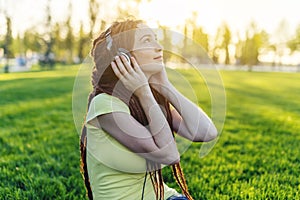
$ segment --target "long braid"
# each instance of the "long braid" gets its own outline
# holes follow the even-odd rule
[[[86,129],[84,126],[81,136],[81,141],[80,145],[81,155],[81,171],[83,174],[84,182],[86,187],[88,198],[92,200],[93,198],[92,191],[90,186],[90,182],[89,182],[87,166],[86,157],[86,138],[87,140],[86,133]]]
[[[176,181],[180,187],[183,193],[189,200],[193,200],[193,198],[190,194],[188,190],[188,186],[187,186],[186,182],[182,169],[180,165],[180,163],[178,163],[173,165],[172,164],[172,169],[174,177],[175,177]]]
[[[177,163],[172,165],[173,176],[175,177],[177,183],[180,187],[183,193],[189,200],[193,200],[192,196],[189,194],[188,187],[186,183],[185,177],[184,176],[183,171],[180,165],[180,163]],[[167,114],[167,119],[173,134],[174,139],[175,139],[174,130],[173,131],[172,120],[173,122],[172,118],[170,106],[170,104],[166,99],[165,102],[165,107]]]
[[[86,187],[88,199],[93,200],[93,196],[90,184],[88,175],[87,164],[86,157],[87,153],[86,149],[87,145],[87,133],[86,128],[87,127],[83,126],[80,140],[80,144],[81,160],[81,172],[83,176],[85,185]],[[91,100],[93,95],[92,92],[89,96],[89,101],[87,102],[90,102],[90,98]]]
[[[163,199],[164,195],[164,183],[163,185],[164,181],[163,183],[162,169],[160,169],[162,168],[158,169],[159,179],[160,193],[160,198]]]

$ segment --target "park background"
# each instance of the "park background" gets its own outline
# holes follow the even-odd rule
[[[132,16],[146,20],[151,27],[178,32],[200,45],[214,63],[223,81],[226,94],[226,120],[218,141],[211,152],[202,159],[199,155],[200,144],[193,144],[182,156],[182,164],[191,192],[196,199],[299,199],[300,151],[299,121],[300,111],[300,73],[300,14],[297,10],[300,4],[293,0],[229,1],[214,0],[210,1],[198,1],[194,0],[178,1],[139,0],[131,1],[114,0],[109,2],[101,0],[60,1],[56,0],[1,0],[0,5],[0,125],[0,199],[85,199],[85,190],[79,170],[79,137],[73,122],[72,109],[72,93],[75,78],[81,63],[88,56],[92,40],[114,20]],[[197,94],[199,104],[209,114],[212,106],[209,92],[205,82],[192,68],[184,69],[178,67],[176,70],[191,83]],[[161,42],[167,49],[176,48],[181,51],[184,58],[192,58],[198,49],[190,48],[189,39],[176,43],[169,38],[166,31],[162,31]],[[166,167],[164,174],[165,181],[172,186],[178,188]],[[171,54],[165,57],[166,62],[179,61]],[[182,87],[171,75],[176,87]]]

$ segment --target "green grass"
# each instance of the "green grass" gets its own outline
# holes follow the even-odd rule
[[[211,152],[203,158],[198,157],[201,144],[194,144],[182,155],[181,164],[184,170],[190,190],[195,199],[299,199],[300,183],[300,122],[300,74],[284,73],[270,73],[221,71],[221,75],[226,89],[227,101],[227,115],[223,131],[218,141]],[[72,119],[72,90],[77,67],[68,67],[57,70],[7,74],[0,74],[0,153],[0,199],[85,199],[85,190],[79,168],[79,147],[78,136]],[[181,74],[188,78],[196,92],[199,102],[205,111],[210,111],[211,105],[208,91],[203,82],[192,71],[180,70]],[[172,178],[169,169],[165,167],[164,172],[165,180],[170,186],[177,187]],[[185,86],[180,89],[184,92]]]
[[[76,72],[71,66],[68,70],[3,74],[0,75],[0,109],[1,107],[0,122],[1,131],[0,138],[0,150],[1,154],[0,161],[0,199],[84,199],[85,195],[85,191],[79,170],[79,158],[78,135],[75,130],[72,115],[72,106],[71,101],[74,76]]]

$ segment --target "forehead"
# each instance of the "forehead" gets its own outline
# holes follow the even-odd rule
[[[155,34],[152,29],[147,26],[148,25],[142,24],[138,24],[136,29],[134,30],[136,31],[135,36],[136,39],[140,39],[141,38],[145,35],[155,35]]]

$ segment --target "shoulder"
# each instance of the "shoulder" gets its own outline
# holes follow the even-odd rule
[[[112,111],[116,110],[123,109],[127,110],[128,108],[128,107],[123,101],[116,97],[108,94],[106,93],[102,93],[97,95],[92,99],[90,106],[90,108],[93,107],[97,107],[101,106],[101,108],[108,108],[112,110]]]
[[[88,111],[86,119],[88,121],[98,116],[109,113],[116,112],[121,112],[130,113],[129,107],[121,100],[118,98],[111,95],[105,93],[101,93],[101,94],[96,95],[91,101]]]
[[[113,101],[118,102],[118,101],[123,102],[118,98],[113,96],[106,93],[101,93],[97,95],[91,100],[91,104],[96,102],[100,103],[111,102]]]

